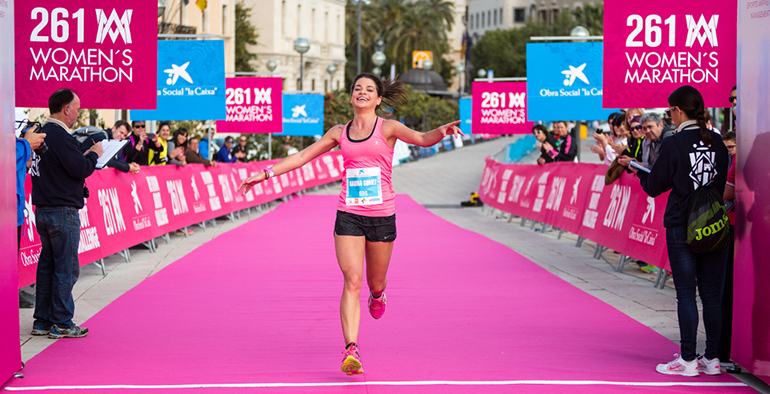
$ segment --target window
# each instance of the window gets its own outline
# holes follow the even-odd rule
[[[487,13],[487,26],[491,26],[492,22],[491,17],[491,10],[488,10]]]
[[[493,13],[493,17],[494,25],[497,25],[498,23],[498,13],[496,8]]]
[[[328,80],[324,80],[324,93],[328,93],[329,83],[329,81]]]
[[[501,25],[504,24],[504,19],[503,8],[500,8],[499,11],[499,22]]]
[[[297,25],[296,34],[297,37],[301,37],[301,28],[300,28],[302,23],[301,16],[301,5],[298,5],[297,10],[297,20],[296,27]]]
[[[473,18],[472,15],[469,19],[469,29],[473,29]]]
[[[208,19],[208,8],[206,8],[201,14],[201,32],[208,32],[209,30],[207,25]]]
[[[524,8],[514,8],[513,12],[514,14],[514,22],[521,23],[525,22],[526,20],[526,9]]]
[[[315,91],[315,79],[312,79],[311,82],[311,91]]]
[[[310,36],[312,37],[316,37],[316,11],[314,7],[311,11],[311,27]]]
[[[476,23],[477,28],[480,28],[479,18],[479,14],[478,13],[475,15]]]

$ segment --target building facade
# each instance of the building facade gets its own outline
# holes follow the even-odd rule
[[[596,5],[601,1],[554,0],[468,0],[467,17],[467,25],[470,35],[476,39],[480,38],[488,30],[508,29],[523,26],[528,18],[532,17],[550,23],[556,21],[560,13],[569,12],[586,4]]]
[[[283,92],[300,91],[300,55],[294,48],[294,42],[297,38],[304,37],[310,41],[310,49],[301,57],[304,64],[302,90],[308,92],[325,93],[333,90],[344,89],[345,51],[345,0],[243,0],[244,6],[252,8],[251,22],[256,28],[259,35],[257,44],[248,48],[249,52],[257,54],[257,71],[268,73],[267,62],[272,59],[276,62],[277,66],[273,73],[283,79]],[[327,70],[332,63],[336,68],[336,73],[330,74]]]

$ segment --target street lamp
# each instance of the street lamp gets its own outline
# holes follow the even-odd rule
[[[572,37],[589,37],[590,35],[589,31],[585,28],[581,26],[577,26],[571,30],[570,35]],[[575,40],[578,42],[584,42],[587,40]]]
[[[333,76],[337,69],[337,66],[333,63],[326,67],[327,74],[328,73],[330,76],[330,91],[333,91],[333,83],[332,85],[333,80]]]
[[[166,7],[165,0],[158,0],[158,18],[162,17],[165,12]]]
[[[460,97],[462,97],[464,93],[464,80],[465,66],[462,64],[460,64],[455,67],[456,71],[459,75],[460,79]]]
[[[302,84],[303,82],[303,77],[304,67],[303,56],[310,48],[310,43],[308,39],[303,37],[299,37],[294,42],[294,50],[300,53],[300,72],[299,91],[303,90]]]
[[[486,77],[487,73],[488,72],[484,69],[482,68],[477,71],[477,73],[478,77],[482,78]]]
[[[433,66],[433,62],[429,59],[426,59],[422,61],[423,69],[427,70],[431,70]]]
[[[273,59],[269,59],[266,64],[267,69],[269,70],[271,74],[272,74],[275,69],[277,68],[277,64],[275,60]]]
[[[370,4],[371,0],[353,0],[352,3],[358,7],[357,30],[357,75],[361,73],[361,16],[362,12],[361,7],[362,7],[361,3],[365,1],[367,5]]]
[[[373,69],[373,73],[378,76],[380,76],[381,72],[380,66],[383,65],[386,59],[386,55],[382,52],[378,51],[373,54],[371,59],[373,63],[376,67]]]

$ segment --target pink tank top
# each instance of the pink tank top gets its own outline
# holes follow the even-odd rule
[[[362,140],[350,140],[349,135],[349,129],[352,121],[347,124],[342,133],[340,140],[340,149],[343,156],[343,163],[345,170],[343,176],[342,190],[338,204],[338,210],[363,216],[376,217],[387,217],[395,214],[395,193],[393,189],[391,179],[392,171],[393,149],[387,143],[383,136],[382,130],[383,118],[377,117],[374,128],[369,136]]]

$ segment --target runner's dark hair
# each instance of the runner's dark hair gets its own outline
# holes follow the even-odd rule
[[[382,104],[397,110],[399,105],[405,104],[408,100],[408,93],[404,84],[396,79],[392,80],[390,78],[382,80],[374,74],[366,73],[362,73],[355,77],[350,87],[349,93],[352,96],[356,84],[359,79],[364,78],[372,80],[376,85],[378,97],[382,98],[381,104],[377,106],[376,110],[381,110]]]
[[[668,98],[668,102],[671,107],[677,107],[685,113],[691,120],[696,120],[700,128],[700,137],[704,144],[711,146],[713,142],[712,136],[706,125],[706,114],[703,97],[697,89],[689,85],[685,85],[674,90]]]

